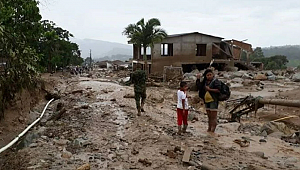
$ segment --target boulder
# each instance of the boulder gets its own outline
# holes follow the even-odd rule
[[[254,80],[267,80],[268,79],[266,75],[264,74],[256,74],[258,75],[254,76]]]
[[[200,73],[201,72],[197,69],[194,70],[190,73],[195,74],[196,74],[196,75]]]
[[[247,73],[244,73],[242,77],[244,79],[253,79],[253,76]]]
[[[241,72],[233,72],[230,77],[232,78],[232,79],[237,77],[240,78],[245,74]]]
[[[234,83],[237,83],[242,84],[243,80],[242,78],[236,78],[232,79],[233,84]]]
[[[183,80],[186,81],[188,80],[195,81],[197,80],[196,74],[192,73],[185,73],[183,76]]]
[[[225,67],[225,69],[223,70],[228,71],[238,71],[238,68],[236,67]]]
[[[267,76],[267,79],[271,81],[275,81],[276,80],[276,76],[274,75],[270,75],[272,76]]]
[[[266,131],[268,135],[275,132],[281,132],[287,135],[291,134],[292,133],[290,129],[283,123],[279,122],[269,122],[267,123],[266,123],[262,126],[261,131],[261,132]]]
[[[240,123],[236,122],[232,122],[234,123],[219,124],[216,129],[216,132],[221,134],[228,133],[232,133],[238,131],[239,127],[240,127]]]
[[[300,72],[298,73],[297,73],[292,76],[292,80],[295,82],[300,82]]]
[[[249,86],[256,85],[256,82],[252,80],[246,79],[241,83],[245,86]]]
[[[275,74],[271,71],[268,71],[264,74],[267,76],[273,76]]]

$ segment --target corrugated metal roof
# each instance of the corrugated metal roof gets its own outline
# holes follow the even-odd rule
[[[222,39],[225,39],[221,37],[220,37],[207,34],[196,32],[192,32],[190,33],[186,33],[178,34],[168,35],[168,38],[182,36],[194,34],[198,34],[211,37]]]

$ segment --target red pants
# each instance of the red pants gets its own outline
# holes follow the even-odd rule
[[[183,113],[183,109],[181,109],[177,108],[177,122],[180,127],[182,125],[182,121],[184,125],[188,125],[187,120],[188,114],[188,110],[185,110],[185,113]]]

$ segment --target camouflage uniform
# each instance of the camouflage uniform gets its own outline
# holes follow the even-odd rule
[[[142,109],[145,102],[146,96],[146,75],[145,71],[141,70],[136,70],[131,76],[131,81],[134,85],[135,98],[136,102],[136,106],[139,112]],[[141,106],[142,103],[142,108]],[[140,102],[141,100],[141,104]]]

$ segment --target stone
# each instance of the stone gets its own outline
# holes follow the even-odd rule
[[[188,121],[197,120],[198,120],[198,119],[195,113],[193,112],[189,112],[188,117]]]
[[[190,160],[190,156],[192,152],[192,148],[187,147],[185,150],[182,160],[184,162],[188,163]]]
[[[287,135],[291,134],[292,133],[290,129],[283,123],[279,122],[269,122],[267,123],[266,123],[262,126],[261,131],[261,132],[266,131],[268,135],[275,132],[279,132],[278,131],[283,133]]]
[[[185,73],[183,76],[183,80],[188,81],[186,80],[196,81],[197,79],[196,74],[192,73]]]
[[[246,79],[241,83],[245,86],[251,86],[256,84],[256,82],[252,80]]]
[[[275,81],[276,80],[276,76],[274,75],[270,75],[272,76],[267,76],[267,79],[271,81]]]
[[[152,165],[152,162],[150,161],[146,158],[144,159],[140,159],[137,161],[143,164],[143,165],[147,167]]]
[[[297,163],[299,161],[298,158],[292,157],[288,157],[290,158],[287,158],[285,162],[288,163]]]
[[[85,146],[90,144],[90,142],[89,141],[82,138],[79,138],[74,140],[74,145],[78,147],[80,147]]]
[[[68,151],[65,149],[64,148],[61,156],[63,158],[64,158],[68,159],[72,157],[72,153]]]
[[[268,142],[264,139],[260,139],[259,142],[261,143],[265,143]]]
[[[241,124],[237,122],[232,122],[234,123],[219,124],[216,129],[216,132],[219,133],[230,133],[238,131],[239,128]]]
[[[268,79],[266,75],[264,74],[256,74],[258,75],[254,76],[254,80],[267,80]]]
[[[298,73],[297,73],[292,76],[292,80],[295,82],[300,82],[300,72]]]
[[[280,132],[274,132],[268,135],[271,137],[272,137],[276,138],[281,139],[282,136],[284,136],[284,133]]]
[[[177,154],[173,151],[171,150],[167,150],[167,153],[166,153],[169,158],[175,159],[177,156]]]
[[[242,72],[233,72],[231,76],[229,76],[233,79],[236,78],[240,78],[245,74]]]
[[[78,168],[76,169],[79,170],[90,170],[91,169],[90,164],[86,163],[88,164],[85,164],[81,166]]]
[[[273,76],[275,74],[271,71],[268,71],[264,74],[267,76]]]
[[[30,148],[34,148],[38,146],[38,144],[37,143],[33,143],[29,145]]]
[[[243,80],[242,78],[237,78],[237,77],[233,79],[232,80],[233,83],[237,83],[242,84]]]
[[[66,145],[71,141],[62,139],[58,140],[55,139],[53,140],[55,144],[62,146]]]

